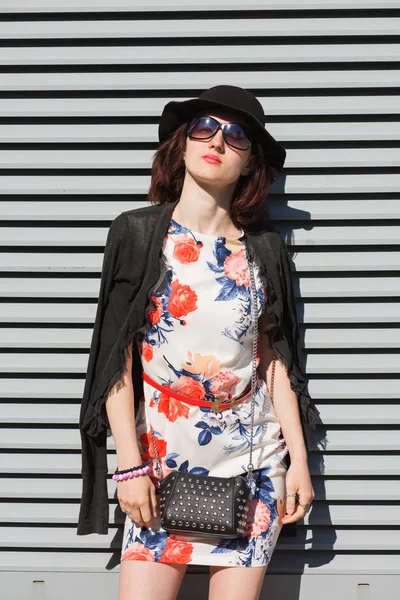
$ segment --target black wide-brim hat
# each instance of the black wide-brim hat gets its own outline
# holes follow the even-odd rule
[[[201,93],[199,97],[183,101],[170,101],[165,105],[161,117],[158,130],[159,142],[163,143],[181,124],[190,120],[200,111],[204,109],[221,108],[234,110],[241,114],[251,129],[254,141],[259,142],[262,146],[264,154],[265,163],[269,168],[274,180],[278,177],[283,167],[286,156],[286,150],[265,128],[265,117],[263,107],[257,98],[249,91],[241,87],[230,85],[219,85],[210,88]]]

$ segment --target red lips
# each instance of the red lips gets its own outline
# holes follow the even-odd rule
[[[210,163],[217,164],[221,163],[221,160],[215,155],[208,154],[201,157]]]

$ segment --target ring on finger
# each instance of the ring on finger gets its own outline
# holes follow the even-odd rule
[[[312,503],[310,502],[303,504],[299,503],[299,505],[303,507],[305,511],[305,513],[306,515],[309,511],[311,507]]]

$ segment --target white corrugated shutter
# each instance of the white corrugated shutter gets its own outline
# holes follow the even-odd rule
[[[298,538],[281,538],[267,572],[263,598],[306,598],[388,600],[398,598],[400,567],[399,505],[400,491],[399,278],[400,188],[399,109],[399,1],[292,0],[240,2],[233,0],[190,2],[83,0],[0,0],[0,63],[1,265],[1,423],[0,574],[7,600],[31,598],[82,599],[89,596],[104,600],[116,596],[121,535],[112,519],[109,536],[76,536],[76,526],[81,488],[78,416],[97,297],[103,249],[108,225],[117,214],[145,202],[152,155],[157,146],[158,118],[167,100],[193,98],[206,88],[221,83],[241,85],[257,94],[269,116],[267,126],[288,151],[284,175],[275,182],[270,197],[273,220],[287,238],[294,259],[299,318],[304,332],[310,390],[323,418],[309,462],[316,496],[312,510],[300,525]],[[190,567],[180,598],[205,598],[208,569]],[[117,464],[111,446],[109,458],[110,474]],[[324,449],[318,442],[326,432],[328,443]],[[116,487],[110,482],[110,499]]]

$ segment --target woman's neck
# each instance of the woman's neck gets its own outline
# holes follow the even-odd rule
[[[172,216],[177,222],[192,230],[209,235],[218,235],[226,237],[236,237],[241,235],[242,231],[236,228],[230,217],[229,208],[231,200],[231,196],[216,199],[205,190],[196,188],[197,193],[191,194],[188,186],[184,184],[181,195],[177,204],[174,209]]]

